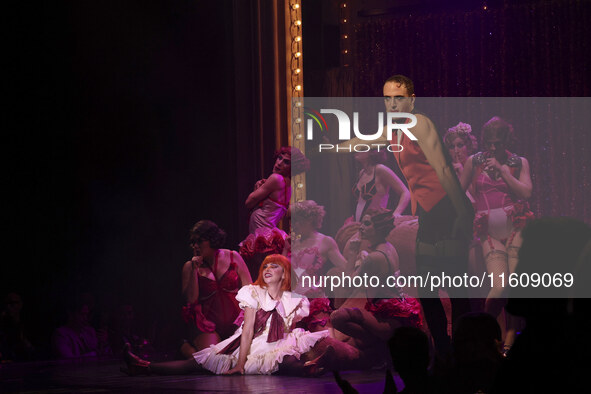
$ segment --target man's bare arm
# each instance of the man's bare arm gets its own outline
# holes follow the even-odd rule
[[[429,163],[435,171],[441,184],[448,195],[458,215],[463,216],[471,216],[473,212],[468,200],[460,185],[454,170],[446,161],[442,145],[436,130],[432,122],[426,117],[422,115],[417,115],[417,125],[410,130],[417,138],[418,143]]]

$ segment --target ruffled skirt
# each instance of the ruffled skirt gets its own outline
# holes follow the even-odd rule
[[[307,352],[320,340],[328,336],[330,332],[326,331],[310,332],[300,328],[295,328],[292,332],[286,333],[284,338],[272,343],[267,342],[267,336],[265,333],[253,339],[248,357],[245,366],[245,374],[271,374],[275,372],[279,369],[279,365],[285,356],[295,356],[298,360],[302,354]],[[221,374],[229,370],[235,366],[237,362],[240,348],[236,349],[232,354],[217,354],[242,333],[239,329],[233,336],[215,345],[209,347],[193,354],[194,359],[204,368],[216,374]]]

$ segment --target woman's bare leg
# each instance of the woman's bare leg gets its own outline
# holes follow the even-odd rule
[[[190,342],[184,342],[180,349],[180,352],[184,359],[193,359],[193,353],[209,347],[210,346],[219,343],[221,340],[219,336],[215,331],[211,333],[200,333]]]
[[[497,317],[501,312],[506,303],[507,286],[503,287],[499,276],[504,275],[505,284],[507,283],[509,274],[508,265],[508,257],[505,245],[493,238],[482,241],[482,247],[488,274],[493,274],[493,285],[489,291],[485,304],[485,312]]]
[[[521,236],[521,231],[518,231],[512,239],[508,241],[507,247],[509,272],[514,274],[519,260],[517,256],[523,240]],[[518,328],[521,327],[522,319],[507,313],[505,314],[506,320],[506,325],[507,329],[504,344],[505,352],[509,350],[514,343],[517,333]]]
[[[202,371],[204,370],[193,358],[185,360],[162,362],[150,362],[142,359],[131,352],[131,346],[126,343],[124,350],[124,360],[127,365],[127,370],[123,371],[131,375],[153,374],[164,375],[179,375],[190,374]]]

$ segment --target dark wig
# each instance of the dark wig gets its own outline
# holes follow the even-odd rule
[[[209,220],[201,220],[194,225],[190,231],[190,242],[192,243],[204,241],[209,241],[211,248],[216,249],[221,248],[224,244],[226,239],[226,235],[225,231],[218,227],[217,224]]]
[[[482,149],[485,149],[487,145],[487,141],[493,136],[498,137],[503,143],[506,148],[508,148],[513,144],[515,139],[513,126],[509,123],[499,117],[495,116],[483,125],[481,135],[481,145]]]
[[[275,153],[274,158],[275,161],[280,155],[286,155],[290,156],[291,162],[291,174],[296,175],[308,171],[310,168],[310,161],[299,149],[295,147],[286,146],[281,148]]]
[[[395,227],[393,215],[393,211],[383,208],[376,209],[371,209],[366,212],[370,217],[377,235],[381,238],[385,240],[389,234]]]

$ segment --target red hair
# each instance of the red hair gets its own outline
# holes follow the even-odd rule
[[[284,278],[281,286],[281,290],[286,291],[291,291],[291,265],[290,260],[286,257],[282,255],[278,254],[273,254],[266,257],[261,264],[259,270],[258,276],[256,280],[253,284],[261,287],[266,289],[267,285],[264,281],[263,272],[265,265],[271,263],[280,265],[284,271]]]

